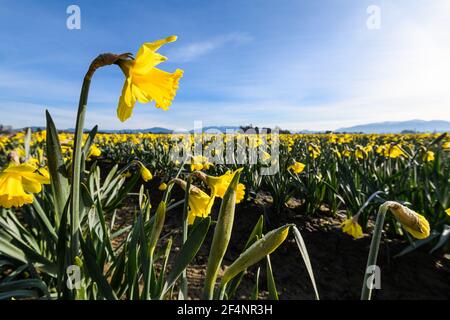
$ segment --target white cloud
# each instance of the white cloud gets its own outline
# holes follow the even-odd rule
[[[172,62],[186,62],[194,60],[200,57],[208,54],[215,50],[227,45],[237,45],[249,42],[253,39],[246,33],[229,33],[231,34],[222,35],[217,37],[202,41],[196,42],[170,50],[168,55]]]

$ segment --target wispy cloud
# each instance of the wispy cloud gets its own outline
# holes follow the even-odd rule
[[[188,62],[194,60],[198,58],[206,55],[222,47],[232,45],[238,45],[246,43],[251,41],[252,37],[245,33],[229,33],[231,34],[222,35],[209,39],[202,41],[190,43],[190,44],[176,48],[169,51],[170,60],[173,62]]]

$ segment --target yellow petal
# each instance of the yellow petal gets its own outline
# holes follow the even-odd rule
[[[158,64],[167,60],[166,57],[156,52],[160,47],[167,43],[176,41],[177,37],[175,36],[170,36],[166,38],[154,41],[155,42],[144,43],[140,48],[136,56],[133,66],[133,74],[137,75],[141,75],[149,71]]]
[[[177,69],[173,74],[156,68],[153,68],[143,76],[135,76],[133,80],[136,85],[145,95],[149,99],[155,100],[157,108],[161,108],[167,110],[171,104],[176,94],[179,84],[179,80],[183,75],[183,70]]]
[[[136,100],[132,94],[131,85],[131,81],[128,77],[125,82],[122,90],[122,94],[119,100],[119,102],[117,110],[117,115],[120,121],[124,122],[126,120],[130,117],[131,117]]]

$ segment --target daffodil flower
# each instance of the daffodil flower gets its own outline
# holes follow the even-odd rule
[[[399,221],[404,229],[414,237],[418,239],[422,239],[427,238],[430,234],[430,226],[428,222],[425,217],[406,207],[396,202],[392,201],[388,201],[386,204],[395,217],[397,221]]]
[[[141,163],[141,167],[140,171],[142,179],[146,182],[150,181],[153,177],[150,171],[142,164]]]
[[[190,225],[194,223],[196,217],[200,217],[204,218],[208,216],[211,212],[212,207],[214,203],[215,197],[214,195],[210,196],[196,186],[191,185],[189,190],[188,205],[188,224]],[[183,180],[177,178],[173,180],[173,181],[183,188],[182,189],[186,190],[188,184]]]
[[[160,191],[165,191],[167,188],[167,184],[163,182],[163,183],[160,184],[158,188]]]
[[[212,196],[216,196],[223,199],[224,195],[234,176],[238,172],[242,171],[242,168],[239,169],[234,171],[235,172],[228,171],[224,174],[220,176],[214,176],[206,175],[205,173],[198,171],[195,174],[199,177],[211,188],[211,192]],[[236,191],[236,203],[240,203],[244,199],[245,193],[245,185],[241,183],[238,183]]]
[[[304,169],[305,168],[305,164],[295,161],[294,164],[293,164],[288,167],[288,171],[289,170],[297,174],[301,173]]]
[[[33,197],[32,193],[39,193],[42,189],[42,184],[50,184],[50,179],[47,171],[43,169],[39,169],[35,166],[27,163],[19,164],[13,162],[8,165],[8,167],[0,173],[0,206],[7,208],[16,207],[20,207],[25,204],[29,204],[33,202]]]
[[[358,239],[362,237],[363,235],[362,229],[358,222],[357,221],[357,215],[353,217],[345,220],[341,225],[342,231],[353,237],[354,239]]]
[[[93,144],[90,149],[88,156],[88,158],[91,157],[99,157],[101,154],[102,153],[100,148],[97,145]]]
[[[166,57],[156,52],[161,46],[167,43],[176,41],[177,36],[170,36],[166,38],[148,43],[144,43],[140,48],[134,60],[119,59],[116,63],[120,66],[126,78],[119,101],[117,112],[117,116],[122,122],[131,117],[136,101],[143,103],[147,103],[154,100],[156,107],[167,111],[176,94],[179,84],[179,80],[183,74],[183,70],[177,69],[172,73],[161,70],[155,67],[160,63],[166,61]]]

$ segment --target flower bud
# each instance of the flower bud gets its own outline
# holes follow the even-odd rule
[[[245,270],[252,265],[258,262],[266,256],[270,254],[274,251],[283,243],[287,236],[290,228],[293,224],[289,224],[276,229],[271,231],[258,240],[243,253],[233,263],[230,267],[226,269],[221,281],[222,286],[224,285],[234,277],[241,272]]]
[[[153,252],[155,248],[161,232],[164,224],[166,211],[166,203],[163,201],[161,201],[156,211],[155,220],[153,226],[152,231],[149,242],[149,252]]]
[[[220,208],[218,220],[216,225],[207,265],[205,285],[203,295],[203,299],[212,299],[215,284],[220,266],[228,246],[231,236],[234,219],[236,199],[236,193],[239,180],[242,169],[236,170],[236,171],[226,191]]]
[[[405,230],[413,236],[418,239],[423,239],[428,237],[430,233],[430,227],[428,222],[425,217],[404,206],[399,203],[393,201],[389,201],[385,204],[393,214],[397,220],[401,223]]]

